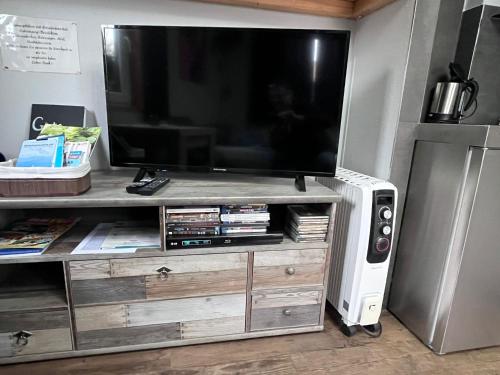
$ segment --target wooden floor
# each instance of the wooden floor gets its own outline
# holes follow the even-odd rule
[[[275,375],[302,374],[445,374],[500,374],[500,347],[459,353],[443,356],[438,356],[432,353],[411,334],[393,317],[385,311],[382,318],[384,332],[380,338],[370,338],[361,332],[352,338],[346,338],[340,333],[327,314],[325,332],[221,343],[108,355],[69,359],[5,366],[0,366],[0,375],[77,374],[153,374],[176,375],[215,374],[271,374]]]

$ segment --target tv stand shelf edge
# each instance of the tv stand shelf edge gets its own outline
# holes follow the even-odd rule
[[[314,181],[308,181],[308,192],[297,192],[292,179],[225,175],[173,175],[171,183],[151,197],[126,194],[125,187],[133,180],[133,171],[103,171],[92,173],[92,188],[82,196],[41,198],[0,198],[0,226],[16,219],[38,215],[47,217],[78,216],[83,218],[76,227],[58,240],[43,255],[0,259],[0,364],[179,346],[194,344],[319,331],[323,329],[326,295],[336,203],[340,201],[340,195]],[[241,204],[266,203],[283,210],[287,204],[321,205],[329,212],[330,222],[326,242],[296,243],[287,237],[279,244],[204,248],[180,250],[150,250],[128,254],[107,254],[75,255],[70,253],[98,221],[153,216],[162,233],[164,208],[172,206]],[[157,271],[164,266],[169,269],[167,277]]]

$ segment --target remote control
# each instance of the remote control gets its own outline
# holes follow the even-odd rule
[[[148,183],[141,187],[139,187],[135,193],[137,194],[149,196],[152,195],[162,187],[167,184],[170,180],[171,179],[165,176],[157,176],[152,180]]]
[[[142,181],[135,182],[125,188],[128,193],[134,194],[138,194],[137,193],[138,190],[151,182],[151,180],[140,180]]]

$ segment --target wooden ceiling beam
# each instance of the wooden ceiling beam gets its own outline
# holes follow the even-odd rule
[[[352,18],[360,18],[372,13],[381,8],[397,0],[356,0],[354,6]]]
[[[256,8],[282,11],[289,12],[310,14],[330,17],[351,18],[354,10],[354,0],[199,0],[205,2],[216,3],[229,5],[244,6]]]

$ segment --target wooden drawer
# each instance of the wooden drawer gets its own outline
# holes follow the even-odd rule
[[[319,324],[323,291],[319,288],[315,290],[294,289],[286,290],[269,290],[252,292],[251,331],[306,326]]]
[[[253,281],[252,289],[263,289],[293,287],[306,286],[323,285],[325,268],[326,254],[326,249],[313,249],[309,250],[299,250],[277,251],[256,252],[254,256]]]
[[[246,294],[230,294],[214,296],[140,302],[125,304],[98,306],[84,306],[75,308],[75,322],[77,330],[77,349],[84,349],[133,345],[191,338],[244,333],[245,325]]]
[[[23,355],[55,352],[72,350],[71,334],[69,316],[67,309],[53,310],[29,312],[6,312],[0,313],[0,357],[9,357]],[[27,338],[21,337],[24,331]]]
[[[241,293],[246,292],[248,253],[236,253],[234,254],[215,254],[123,259],[116,259],[101,261],[80,261],[70,262],[71,286],[74,305],[80,305],[125,302],[132,301],[165,299],[173,299],[200,296]],[[157,270],[165,269],[163,274]]]

